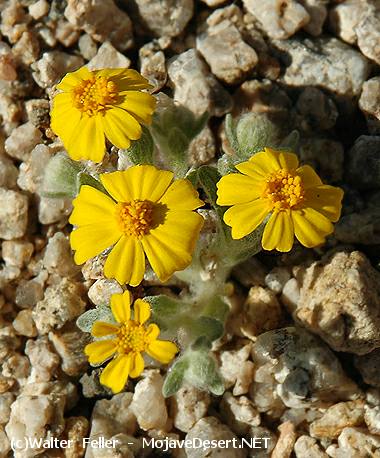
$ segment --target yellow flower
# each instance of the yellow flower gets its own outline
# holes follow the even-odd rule
[[[87,345],[84,350],[91,364],[101,364],[112,357],[112,361],[105,367],[100,376],[100,382],[111,389],[115,393],[120,392],[126,384],[128,377],[135,378],[139,376],[144,368],[144,361],[141,353],[145,352],[153,358],[164,364],[168,364],[178,351],[177,345],[169,341],[157,340],[160,330],[156,324],[144,325],[151,315],[149,304],[141,299],[137,299],[134,304],[133,318],[131,318],[131,296],[128,290],[122,294],[114,294],[111,298],[111,310],[117,324],[113,324],[99,321],[94,323],[91,333],[95,338],[103,338],[109,335],[109,339],[98,340]]]
[[[86,67],[82,68],[72,73],[68,73],[56,87],[62,91],[54,97],[51,115],[51,126],[53,130],[61,139],[68,153],[73,160],[89,159],[95,162],[102,161],[105,151],[105,136],[114,146],[123,149],[130,147],[130,140],[138,140],[142,134],[141,123],[151,123],[151,116],[155,108],[155,98],[147,93],[141,92],[141,90],[151,88],[147,80],[134,70],[120,68],[89,71]]]
[[[203,218],[193,210],[203,205],[191,183],[185,179],[173,180],[173,172],[159,170],[150,165],[138,165],[125,170],[100,175],[100,180],[111,197],[87,185],[81,186],[79,194],[73,202],[74,209],[69,221],[78,228],[71,233],[70,240],[72,248],[76,251],[74,259],[77,264],[81,264],[115,244],[104,265],[104,273],[107,278],[114,278],[121,284],[127,283],[135,287],[142,281],[145,269],[145,253],[151,266],[161,281],[166,281],[175,271],[182,270],[190,264],[193,250],[203,223]]]
[[[336,222],[340,216],[343,192],[340,188],[324,185],[313,169],[307,165],[300,167],[296,154],[266,149],[252,156],[249,161],[238,164],[236,168],[242,174],[234,173],[222,177],[218,184],[218,195],[217,204],[224,206],[233,206],[224,213],[224,220],[226,224],[232,227],[232,237],[238,240],[255,230],[264,220],[270,214],[263,233],[262,245],[265,250],[277,250],[283,252],[291,251],[295,236],[305,247],[314,247],[323,243],[326,236],[333,232],[333,226],[332,222]]]

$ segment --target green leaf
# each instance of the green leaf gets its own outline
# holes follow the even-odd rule
[[[207,338],[211,342],[221,337],[224,333],[224,324],[220,321],[214,318],[206,316],[201,316],[193,320],[190,326],[188,326],[188,330],[192,338],[195,339],[199,337],[203,337]]]
[[[230,309],[224,300],[219,296],[213,296],[209,302],[204,308],[202,312],[204,316],[207,316],[216,319],[220,322],[224,323],[227,315]]]
[[[185,375],[185,372],[188,366],[188,362],[186,357],[182,357],[177,360],[169,370],[165,379],[162,391],[165,398],[169,397],[175,394],[181,387],[183,383]]]
[[[160,295],[156,296],[148,296],[143,299],[150,304],[152,313],[152,321],[158,324],[161,329],[167,329],[173,325],[173,321],[176,321],[179,317],[181,313],[184,306],[183,302],[169,297],[165,295]]]
[[[87,185],[92,187],[102,192],[103,193],[108,195],[108,194],[101,182],[96,179],[91,175],[84,172],[80,172],[77,177],[77,192],[79,192],[81,186],[83,185]]]
[[[123,154],[127,155],[128,159],[135,165],[144,164],[153,164],[154,141],[150,132],[148,128],[142,125],[142,135],[139,140],[133,141],[128,149],[122,151]]]
[[[83,164],[73,161],[65,153],[58,153],[50,159],[46,166],[41,188],[40,193],[41,196],[53,198],[74,198],[77,194],[77,176],[84,168]]]
[[[239,154],[239,145],[236,133],[236,126],[231,114],[227,114],[225,120],[225,132],[228,140],[231,147],[235,152],[237,154]]]
[[[93,325],[96,321],[103,321],[109,323],[116,323],[111,310],[109,306],[98,306],[94,309],[88,310],[78,317],[76,324],[79,329],[83,332],[90,333]]]
[[[195,386],[201,389],[207,389],[216,395],[222,395],[224,391],[224,384],[219,372],[217,364],[213,356],[206,350],[196,350],[188,353],[187,356],[189,363],[188,367],[185,373],[185,379]]]

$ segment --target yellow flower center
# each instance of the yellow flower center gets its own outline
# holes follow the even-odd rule
[[[140,238],[147,234],[152,227],[153,219],[153,213],[154,205],[152,202],[145,200],[134,200],[128,203],[119,203],[117,207],[117,218],[122,231],[127,235],[133,236]]]
[[[144,327],[133,320],[130,320],[120,326],[117,336],[117,351],[120,353],[141,352],[145,351],[148,344],[146,337],[146,331]]]
[[[304,198],[304,190],[301,178],[300,176],[290,171],[283,169],[281,169],[269,175],[266,181],[266,185],[263,193],[263,197],[269,200],[272,205],[272,209],[278,211],[292,208],[301,203]]]
[[[91,116],[105,111],[107,106],[115,104],[117,100],[118,90],[115,83],[102,76],[98,77],[92,76],[90,79],[84,80],[75,87],[72,92],[73,96],[74,106],[81,111]]]

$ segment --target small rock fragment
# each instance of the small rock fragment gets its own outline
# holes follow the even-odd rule
[[[0,238],[7,240],[12,240],[23,236],[26,232],[28,219],[28,200],[26,196],[18,192],[4,189],[5,188],[0,188],[0,202],[2,203],[0,207]]]
[[[248,360],[253,344],[249,343],[236,350],[231,350],[221,351],[220,356],[221,365],[220,370],[221,375],[224,380],[225,388],[227,389],[234,386],[233,393],[236,396],[247,393],[253,378],[254,364]]]
[[[65,420],[65,430],[63,435],[67,440],[72,441],[71,446],[66,448],[64,451],[64,458],[80,458],[84,455],[85,451],[85,447],[83,445],[83,439],[88,437],[89,426],[89,422],[83,415],[78,417],[70,417]]]
[[[35,340],[29,339],[26,344],[25,349],[25,353],[29,358],[32,368],[30,379],[29,382],[48,382],[52,379],[59,365],[59,356],[55,353],[51,344],[46,337],[40,337]]]
[[[195,423],[206,415],[210,401],[210,397],[208,393],[200,390],[192,386],[182,386],[178,392],[171,398],[171,404],[170,415],[174,422],[174,426],[181,431],[188,432],[193,427]]]
[[[126,13],[118,8],[112,0],[68,0],[64,14],[69,22],[78,28],[83,30],[95,40],[100,42],[104,42],[108,40],[118,49],[123,50],[130,48],[133,42],[132,22]]]
[[[28,122],[16,128],[7,139],[5,142],[5,150],[9,156],[24,161],[28,159],[30,154],[34,147],[42,141],[42,135],[40,130],[35,127],[32,123]]]
[[[50,160],[51,155],[49,147],[39,143],[31,152],[30,156],[19,166],[19,176],[17,182],[18,186],[22,189],[33,193],[39,192],[44,175],[47,162]]]
[[[316,439],[310,437],[305,435],[301,435],[296,441],[294,447],[294,451],[297,458],[328,458],[328,456],[319,446]]]
[[[84,61],[81,57],[59,51],[51,51],[43,53],[42,58],[32,64],[33,73],[32,74],[34,79],[39,86],[44,89],[50,87],[59,82],[62,77],[68,72],[72,72],[83,66]]]
[[[371,352],[367,354],[363,355],[355,355],[354,362],[355,366],[359,371],[365,383],[366,383],[372,386],[380,388],[380,349],[376,349]]]
[[[363,428],[345,428],[340,435],[338,439],[338,445],[330,445],[326,450],[328,455],[333,458],[342,458],[346,457],[365,458],[371,457],[376,458],[380,457],[379,451],[380,449],[380,440],[379,436],[369,434],[367,430]]]
[[[10,266],[15,266],[21,268],[27,265],[30,260],[34,250],[34,246],[32,243],[24,241],[20,241],[4,241],[1,245],[2,257],[6,264]]]
[[[160,429],[165,430],[168,416],[165,400],[162,394],[163,379],[158,370],[145,371],[145,377],[136,384],[131,405],[131,410],[135,415],[139,425],[143,430],[156,429]]]
[[[231,98],[224,88],[220,85],[209,71],[206,64],[199,56],[195,49],[191,49],[175,57],[169,64],[168,71],[170,79],[174,87],[174,100],[185,106],[195,114],[200,115],[207,111],[212,116],[221,116],[231,110],[232,104]]]
[[[57,232],[48,241],[42,263],[43,265],[50,274],[55,273],[62,277],[73,277],[79,273],[80,269],[74,262],[73,259],[70,244],[68,238],[61,232]]]
[[[277,294],[281,293],[285,285],[291,276],[289,270],[285,267],[274,267],[265,277],[265,283],[268,288],[272,291]]]
[[[289,458],[293,450],[294,444],[296,440],[296,434],[294,425],[290,421],[282,423],[278,428],[280,435],[270,458]]]
[[[280,39],[285,39],[290,37],[309,22],[310,16],[304,7],[299,3],[293,0],[286,0],[282,1],[274,0],[243,0],[243,3],[247,9],[260,23],[265,31],[271,38]]]
[[[246,396],[234,397],[228,390],[223,396],[220,406],[222,417],[231,430],[238,435],[241,436],[247,435],[251,427],[259,426],[261,422],[260,415],[252,402]]]
[[[111,296],[114,294],[122,294],[123,290],[116,280],[108,279],[99,279],[95,281],[88,291],[88,296],[91,301],[96,305],[110,305]]]
[[[128,68],[131,62],[128,58],[116,50],[114,46],[108,42],[104,42],[99,48],[96,55],[91,59],[87,66],[90,70],[97,70],[107,68]]]
[[[32,317],[32,311],[28,309],[24,310],[21,310],[17,315],[12,324],[17,333],[21,335],[29,337],[33,337],[37,336],[37,330],[34,321]]]
[[[86,370],[88,366],[87,356],[84,353],[84,348],[87,343],[89,343],[89,339],[87,335],[82,332],[74,330],[72,331],[60,333],[56,332],[49,332],[49,339],[52,343],[55,350],[62,359],[61,368],[68,376],[77,376],[83,374]]]
[[[360,135],[348,153],[348,159],[346,162],[346,180],[356,188],[365,190],[368,189],[379,188],[380,170],[380,136],[372,136]]]

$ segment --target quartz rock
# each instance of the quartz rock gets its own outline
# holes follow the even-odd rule
[[[243,308],[242,325],[240,329],[243,335],[252,339],[256,336],[264,332],[280,327],[283,319],[282,309],[276,297],[275,293],[268,289],[263,288],[259,286],[254,286],[249,291],[248,296]]]
[[[234,397],[228,390],[223,396],[220,406],[222,417],[226,423],[231,429],[233,432],[239,435],[244,435],[248,434],[250,427],[254,427],[259,426],[261,422],[260,415],[252,402],[246,396]]]
[[[254,440],[257,438],[261,438],[264,439],[257,445],[261,444],[262,448],[258,449],[259,448],[248,450],[248,458],[270,458],[273,450],[276,444],[277,440],[277,436],[271,431],[268,428],[260,426],[255,426],[251,427],[249,432],[247,435],[248,441],[250,438]]]
[[[57,232],[48,241],[42,263],[46,270],[51,274],[55,273],[62,277],[73,277],[80,272],[80,268],[74,263],[68,238],[61,232]]]
[[[91,59],[87,66],[90,70],[97,70],[105,68],[128,68],[131,62],[126,56],[116,50],[114,46],[110,42],[106,42],[101,45],[97,51],[96,55]]]
[[[272,38],[277,39],[287,39],[308,23],[310,21],[310,17],[306,9],[299,3],[293,0],[286,0],[281,2],[278,0],[243,0],[243,4],[247,9],[260,23],[265,32]]]
[[[44,449],[30,448],[25,452],[22,453],[23,447],[21,446],[26,438],[31,439],[40,439],[47,440],[60,436],[64,429],[64,417],[63,417],[65,402],[65,396],[51,394],[47,395],[20,395],[12,405],[10,420],[5,428],[8,437],[11,441],[15,441],[15,457],[33,457]]]
[[[334,126],[338,116],[338,111],[336,106],[332,99],[326,96],[324,92],[314,87],[306,87],[301,93],[296,102],[296,109],[300,116],[299,124],[302,129],[308,132],[315,132],[315,130],[326,130],[331,128]]]
[[[21,335],[29,337],[33,337],[37,336],[37,330],[34,322],[32,316],[32,312],[29,308],[25,310],[21,310],[17,315],[12,324],[17,333]]]
[[[360,135],[348,153],[348,159],[346,162],[346,180],[356,188],[363,189],[379,188],[380,170],[380,136],[370,136]]]
[[[85,304],[80,297],[81,291],[80,285],[63,278],[60,283],[56,285],[49,286],[45,291],[44,299],[38,302],[33,312],[33,316],[38,330],[40,334],[46,334],[50,331],[62,328],[67,322],[74,319],[80,315],[85,311]]]
[[[377,63],[380,64],[380,8],[379,3],[375,0],[363,0],[359,2],[354,0],[349,0],[338,4],[333,7],[330,13],[330,20],[332,28],[339,37],[352,44],[356,43],[363,54]]]
[[[209,163],[215,156],[216,150],[216,142],[212,130],[206,125],[201,131],[190,143],[188,150],[189,165],[196,167],[205,164]]]
[[[238,29],[229,20],[225,20],[211,27],[197,37],[197,48],[209,65],[213,74],[219,79],[228,84],[236,84],[245,78],[253,69],[258,62],[258,58],[255,50],[244,41]],[[227,48],[230,52],[225,52]],[[211,22],[212,17],[208,18]]]
[[[40,130],[35,127],[32,123],[28,122],[16,128],[7,139],[5,142],[5,149],[8,155],[17,159],[25,161],[29,156],[34,147],[42,141],[42,135]]]
[[[86,398],[90,398],[102,396],[102,397],[107,396],[112,391],[100,384],[99,380],[99,376],[102,369],[94,369],[89,375],[86,373],[80,378],[79,382],[81,383],[83,396]]]
[[[38,219],[41,224],[48,224],[59,223],[65,225],[69,216],[72,211],[72,198],[53,198],[41,197],[39,202],[38,213]]]
[[[380,77],[373,77],[364,83],[361,95],[359,101],[359,106],[362,111],[366,115],[367,119],[367,123],[371,134],[372,130],[376,133],[380,134]]]
[[[131,405],[131,409],[134,414],[141,429],[145,430],[154,429],[161,429],[165,430],[168,416],[165,400],[162,393],[163,379],[158,370],[145,371],[145,377],[136,384]]]
[[[185,439],[188,440],[200,439],[201,441],[212,440],[210,441],[227,440],[238,440],[237,438],[227,426],[223,424],[216,418],[211,416],[209,417],[203,418],[198,421],[187,434]],[[230,447],[222,449],[218,447],[207,450],[207,458],[213,458],[223,456],[223,458],[243,458],[245,454],[242,449]],[[188,458],[202,458],[206,455],[202,448],[193,448],[185,447],[186,454]]]
[[[52,343],[55,350],[62,359],[61,368],[68,376],[77,376],[83,374],[86,370],[88,366],[87,358],[84,352],[84,347],[89,341],[88,335],[85,334],[79,331],[74,330],[72,331],[59,333],[57,332],[49,332],[49,339]]]
[[[277,294],[281,293],[284,287],[287,282],[291,277],[289,270],[285,267],[274,267],[265,277],[265,283],[268,288],[272,291]]]
[[[57,22],[55,32],[55,37],[63,46],[68,47],[75,45],[78,40],[80,35],[80,31],[73,25],[64,19],[60,18]]]
[[[329,0],[300,0],[300,2],[303,6],[309,15],[310,19],[308,23],[303,27],[305,31],[314,36],[319,36],[322,32],[324,23],[327,17],[327,5],[329,2]]]
[[[178,392],[170,399],[171,403],[170,415],[174,422],[174,426],[181,431],[188,432],[194,425],[197,421],[206,416],[210,401],[210,397],[208,393],[200,390],[192,386],[182,386]]]
[[[301,435],[297,440],[294,445],[294,452],[297,458],[328,458],[328,456],[320,447],[315,439],[305,435]]]
[[[65,458],[81,458],[85,453],[85,448],[83,445],[83,439],[88,437],[89,426],[89,422],[86,417],[81,416],[76,417],[70,417],[65,420],[65,430],[63,434],[69,441],[73,441],[71,447],[64,450]]]
[[[164,36],[174,37],[179,35],[185,28],[187,24],[193,15],[194,4],[193,0],[135,0],[141,20],[149,30],[159,37]]]
[[[8,423],[10,416],[12,403],[14,402],[15,396],[12,392],[8,392],[0,394],[0,425],[5,425]]]
[[[324,406],[337,401],[353,399],[359,392],[356,386],[344,373],[336,357],[320,339],[302,329],[290,327],[264,333],[259,336],[253,347],[252,355],[255,366],[254,381],[250,390],[251,398],[260,412],[272,411],[276,416],[281,414],[285,406],[290,407]]]
[[[111,296],[114,294],[119,294],[123,293],[123,290],[116,280],[110,279],[106,279],[102,278],[104,279],[99,279],[95,281],[88,291],[88,296],[91,301],[96,305],[110,305]]]
[[[188,108],[196,115],[200,115],[207,111],[213,116],[221,116],[231,110],[232,105],[232,101],[231,97],[221,85],[217,81],[209,71],[207,66],[198,54],[195,49],[191,49],[174,58],[169,64],[168,71],[169,77],[174,88],[174,100]]]
[[[44,89],[52,86],[58,83],[63,76],[68,72],[72,72],[83,66],[84,61],[81,57],[59,51],[51,51],[47,52],[44,52],[41,58],[32,65],[33,72],[32,74],[34,79],[39,86]]]
[[[352,428],[348,427],[343,430],[338,439],[338,445],[330,445],[326,450],[328,455],[333,458],[342,458],[346,457],[359,458],[367,458],[370,456],[374,458],[379,458],[380,456],[379,449],[380,451],[380,436],[370,434],[365,428]]]
[[[330,139],[314,137],[301,141],[299,155],[301,162],[311,165],[317,172],[323,182],[334,183],[342,180],[342,174],[344,167],[344,149],[341,143]]]
[[[349,427],[360,426],[364,421],[364,401],[360,400],[355,401],[343,402],[334,405],[328,408],[321,418],[316,420],[310,424],[310,433],[312,437],[334,439],[338,437],[345,427]]]
[[[144,46],[139,49],[140,69],[141,74],[153,85],[156,91],[162,88],[166,83],[168,77],[167,73],[165,55],[163,51],[157,46],[152,42]]]
[[[9,189],[15,189],[18,175],[18,170],[15,166],[12,161],[5,156],[0,153],[0,186]]]
[[[277,441],[276,445],[271,454],[271,458],[289,458],[292,452],[296,438],[296,434],[294,425],[288,421],[281,424],[278,428],[280,434]]]
[[[46,337],[40,337],[35,340],[29,339],[26,344],[25,349],[25,353],[29,358],[32,368],[30,379],[29,382],[48,382],[53,378],[59,365],[59,356],[55,353],[51,344]]]
[[[213,7],[219,6],[226,2],[226,0],[200,0],[202,1],[208,5],[208,6]]]
[[[50,109],[50,105],[48,100],[44,99],[31,99],[26,101],[25,102],[25,107],[29,122],[31,122],[35,127],[39,128],[43,127],[44,129],[50,125],[50,114],[49,116]]]
[[[40,54],[40,46],[37,34],[32,30],[31,31],[27,30],[28,31],[23,32],[21,36],[13,47],[12,50],[14,56],[18,58],[25,65],[29,66],[35,62],[38,58]]]
[[[78,45],[80,52],[85,59],[90,60],[97,54],[97,46],[96,42],[92,39],[90,35],[86,34],[84,34],[79,38]]]
[[[34,246],[31,242],[22,241],[16,240],[18,241],[4,241],[1,245],[2,257],[6,264],[6,265],[19,267],[21,268],[25,266],[30,260],[34,250]]]
[[[28,216],[28,200],[26,196],[18,192],[1,188],[0,189],[0,202],[2,203],[0,207],[0,238],[7,240],[17,239],[25,234],[27,228]]]
[[[323,88],[339,95],[350,96],[355,96],[360,94],[363,83],[367,80],[370,70],[370,66],[368,60],[357,51],[344,43],[334,38],[323,37],[311,40],[307,39],[302,40],[294,39],[284,41],[276,40],[273,42],[276,47],[288,55],[285,59],[286,68],[283,79],[284,83],[290,86],[315,86]]]
[[[359,371],[365,383],[366,383],[372,386],[380,388],[380,348],[376,349],[369,353],[364,355],[355,355],[354,362],[355,366]]]
[[[100,42],[104,42],[108,40],[119,50],[124,50],[130,48],[133,43],[132,23],[127,14],[116,6],[113,0],[68,0],[64,14],[68,21],[79,29],[83,30],[95,40]]]
[[[103,399],[96,402],[92,413],[91,422],[91,429],[89,437],[95,439],[101,436],[107,440],[112,439],[119,434],[123,434],[134,435],[137,428],[136,419],[131,410],[132,393],[121,393],[113,396],[110,400]],[[104,449],[101,451],[103,455],[99,455],[95,448],[87,447],[86,458],[91,458],[104,456]],[[134,455],[125,454],[117,456],[125,456],[129,457]],[[141,412],[141,414],[146,414],[146,412]]]
[[[37,302],[43,299],[43,284],[39,281],[37,279],[27,280],[22,279],[17,286],[16,291],[15,302],[19,308],[31,308],[35,306]]]
[[[366,405],[364,409],[364,419],[367,426],[369,430],[372,434],[376,434],[379,435],[380,433],[380,406],[378,405],[373,407]]]
[[[236,350],[226,350],[220,352],[220,373],[224,381],[225,388],[227,389],[233,386],[233,394],[236,396],[247,393],[250,385],[253,379],[254,364],[248,360],[253,345],[249,343]]]
[[[7,458],[9,455],[10,450],[11,452],[11,445],[9,440],[7,436],[3,427],[1,425],[0,427],[0,457],[3,458]]]
[[[366,354],[380,346],[380,311],[378,305],[380,298],[380,275],[371,265],[368,259],[362,253],[355,251],[351,253],[338,252],[326,257],[321,261],[314,263],[304,272],[299,302],[293,313],[293,318],[314,333],[320,336],[336,351],[341,351],[359,354]]]
[[[37,0],[37,1],[28,6],[29,13],[32,17],[33,19],[37,20],[45,16],[49,11],[50,6],[48,1],[46,0]]]
[[[47,162],[50,160],[51,155],[50,150],[46,145],[38,144],[31,152],[29,157],[19,166],[19,175],[17,183],[20,188],[35,194],[40,188],[43,178]]]

